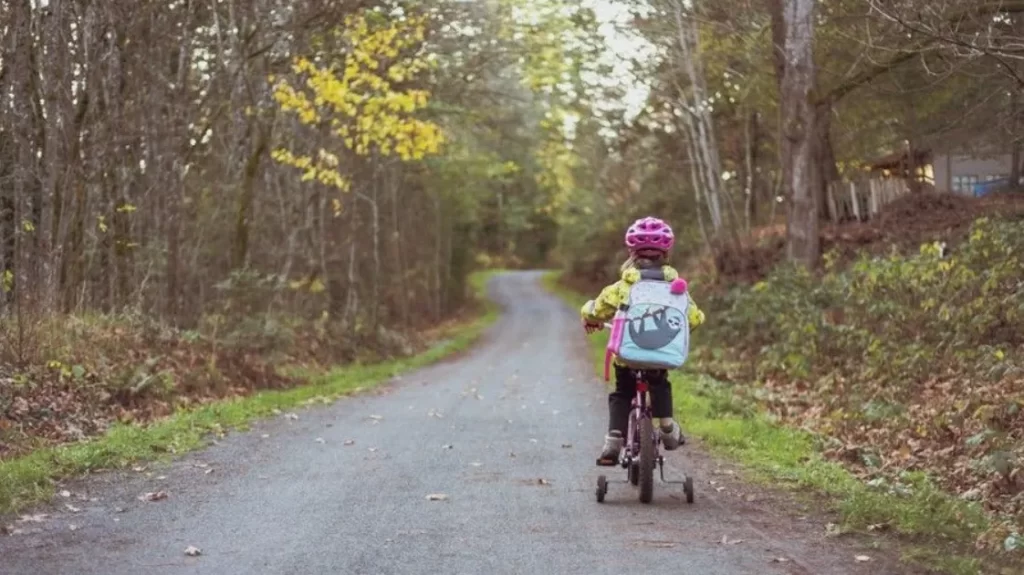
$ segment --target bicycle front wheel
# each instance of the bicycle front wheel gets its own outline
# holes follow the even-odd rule
[[[639,431],[640,448],[638,472],[639,486],[639,500],[643,503],[650,503],[653,497],[654,473],[656,455],[655,446],[655,439],[652,420],[645,416],[640,422]]]

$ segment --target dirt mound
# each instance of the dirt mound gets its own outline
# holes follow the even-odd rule
[[[903,252],[915,251],[925,242],[942,241],[952,248],[965,238],[972,222],[979,217],[1024,218],[1024,193],[1006,193],[977,198],[947,193],[929,193],[907,195],[884,207],[881,214],[872,221],[840,224],[823,224],[821,234],[822,252],[837,251],[841,260],[850,261],[863,252],[878,254],[887,253],[894,247]],[[713,264],[720,283],[727,286],[739,283],[752,283],[764,278],[785,257],[785,226],[775,225],[755,230],[741,241],[740,247],[726,246],[713,253]]]

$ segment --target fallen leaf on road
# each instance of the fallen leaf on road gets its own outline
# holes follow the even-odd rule
[[[749,502],[753,502],[757,501],[757,497],[756,496],[751,494],[744,497],[745,501]]]
[[[449,450],[453,449],[453,445],[449,444],[445,444],[442,448],[442,449]]]
[[[33,514],[29,515],[23,515],[19,517],[18,521],[28,523],[40,523],[48,518],[48,514]]]
[[[383,416],[377,415],[371,415],[370,414],[369,419],[376,421],[378,421],[383,420]]]
[[[295,413],[289,412],[284,415],[285,418],[291,420],[298,420],[299,416]]]
[[[538,440],[534,438],[531,438],[530,441],[532,443],[538,443]]]
[[[777,557],[772,559],[773,564],[774,563],[784,563],[789,562],[789,559],[785,557]]]
[[[66,490],[59,491],[59,495],[64,498],[68,498],[72,496],[71,495],[70,491]]]
[[[73,505],[67,504],[65,504],[66,509],[72,513],[78,513],[82,511],[81,509]]]
[[[444,501],[448,500],[448,495],[444,494],[430,494],[426,496],[426,500],[433,501]]]
[[[140,473],[146,471],[146,467],[142,466],[135,466],[131,469],[135,472],[139,472]]]
[[[209,464],[201,462],[196,462],[192,464],[194,465],[192,466],[199,468],[204,468],[204,469],[209,467]]]
[[[187,556],[196,557],[201,555],[202,551],[198,548],[194,546],[188,546],[183,553]]]
[[[368,451],[372,452],[376,452],[377,450],[378,449],[374,447],[370,447],[369,449],[368,447]]]
[[[210,474],[214,472],[214,469],[212,468],[210,468],[205,470],[204,474]]]
[[[261,437],[265,439],[270,437],[270,435],[268,434],[262,434]]]
[[[729,539],[728,535],[723,535],[720,543],[724,545],[734,545],[739,544],[745,541],[741,539],[734,539],[736,540]]]
[[[855,556],[855,561],[858,562],[867,562],[871,561],[871,557],[864,555],[859,555]]]
[[[350,439],[345,441],[344,441],[343,445],[347,446],[351,446],[355,444],[355,441]]]
[[[141,501],[153,502],[162,500],[167,499],[168,495],[165,491],[158,491],[156,492],[148,492],[141,495],[137,498]]]
[[[650,541],[644,540],[639,542],[641,545],[650,547],[663,548],[671,548],[677,545],[675,542],[665,541]]]
[[[573,447],[574,446],[570,443],[564,443],[560,446],[564,449],[568,449]]]
[[[125,508],[121,507],[115,507],[114,510],[117,513],[123,513],[127,510]]]
[[[537,484],[543,486],[548,486],[552,483],[548,480],[543,478],[539,478],[538,480],[537,478]]]
[[[68,527],[70,531],[77,531],[78,527],[78,526],[70,523]]]
[[[167,477],[162,475],[155,478],[158,480],[165,480],[166,478]]]
[[[510,452],[509,455],[510,458],[515,458],[516,456],[517,455],[513,452]]]
[[[482,466],[482,463],[478,462],[473,462],[469,464],[473,467],[478,467]]]
[[[319,437],[314,440],[318,443],[324,444],[325,442],[325,440],[323,438]]]

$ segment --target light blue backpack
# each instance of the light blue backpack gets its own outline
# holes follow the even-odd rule
[[[690,303],[686,281],[680,278],[670,282],[664,281],[660,270],[643,270],[641,274],[641,280],[631,286],[628,301],[616,314],[612,321],[610,337],[606,352],[605,374],[608,379],[612,356],[617,356],[622,363],[633,369],[675,369],[681,367],[688,357],[689,345],[689,331],[688,312]]]

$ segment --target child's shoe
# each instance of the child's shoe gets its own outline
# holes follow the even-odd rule
[[[672,451],[685,444],[685,439],[679,426],[674,420],[667,423],[662,423],[660,427],[662,445],[666,451]]]
[[[621,450],[624,444],[624,440],[620,431],[615,430],[609,432],[606,436],[604,446],[601,454],[597,461],[597,466],[614,466],[618,464]]]

